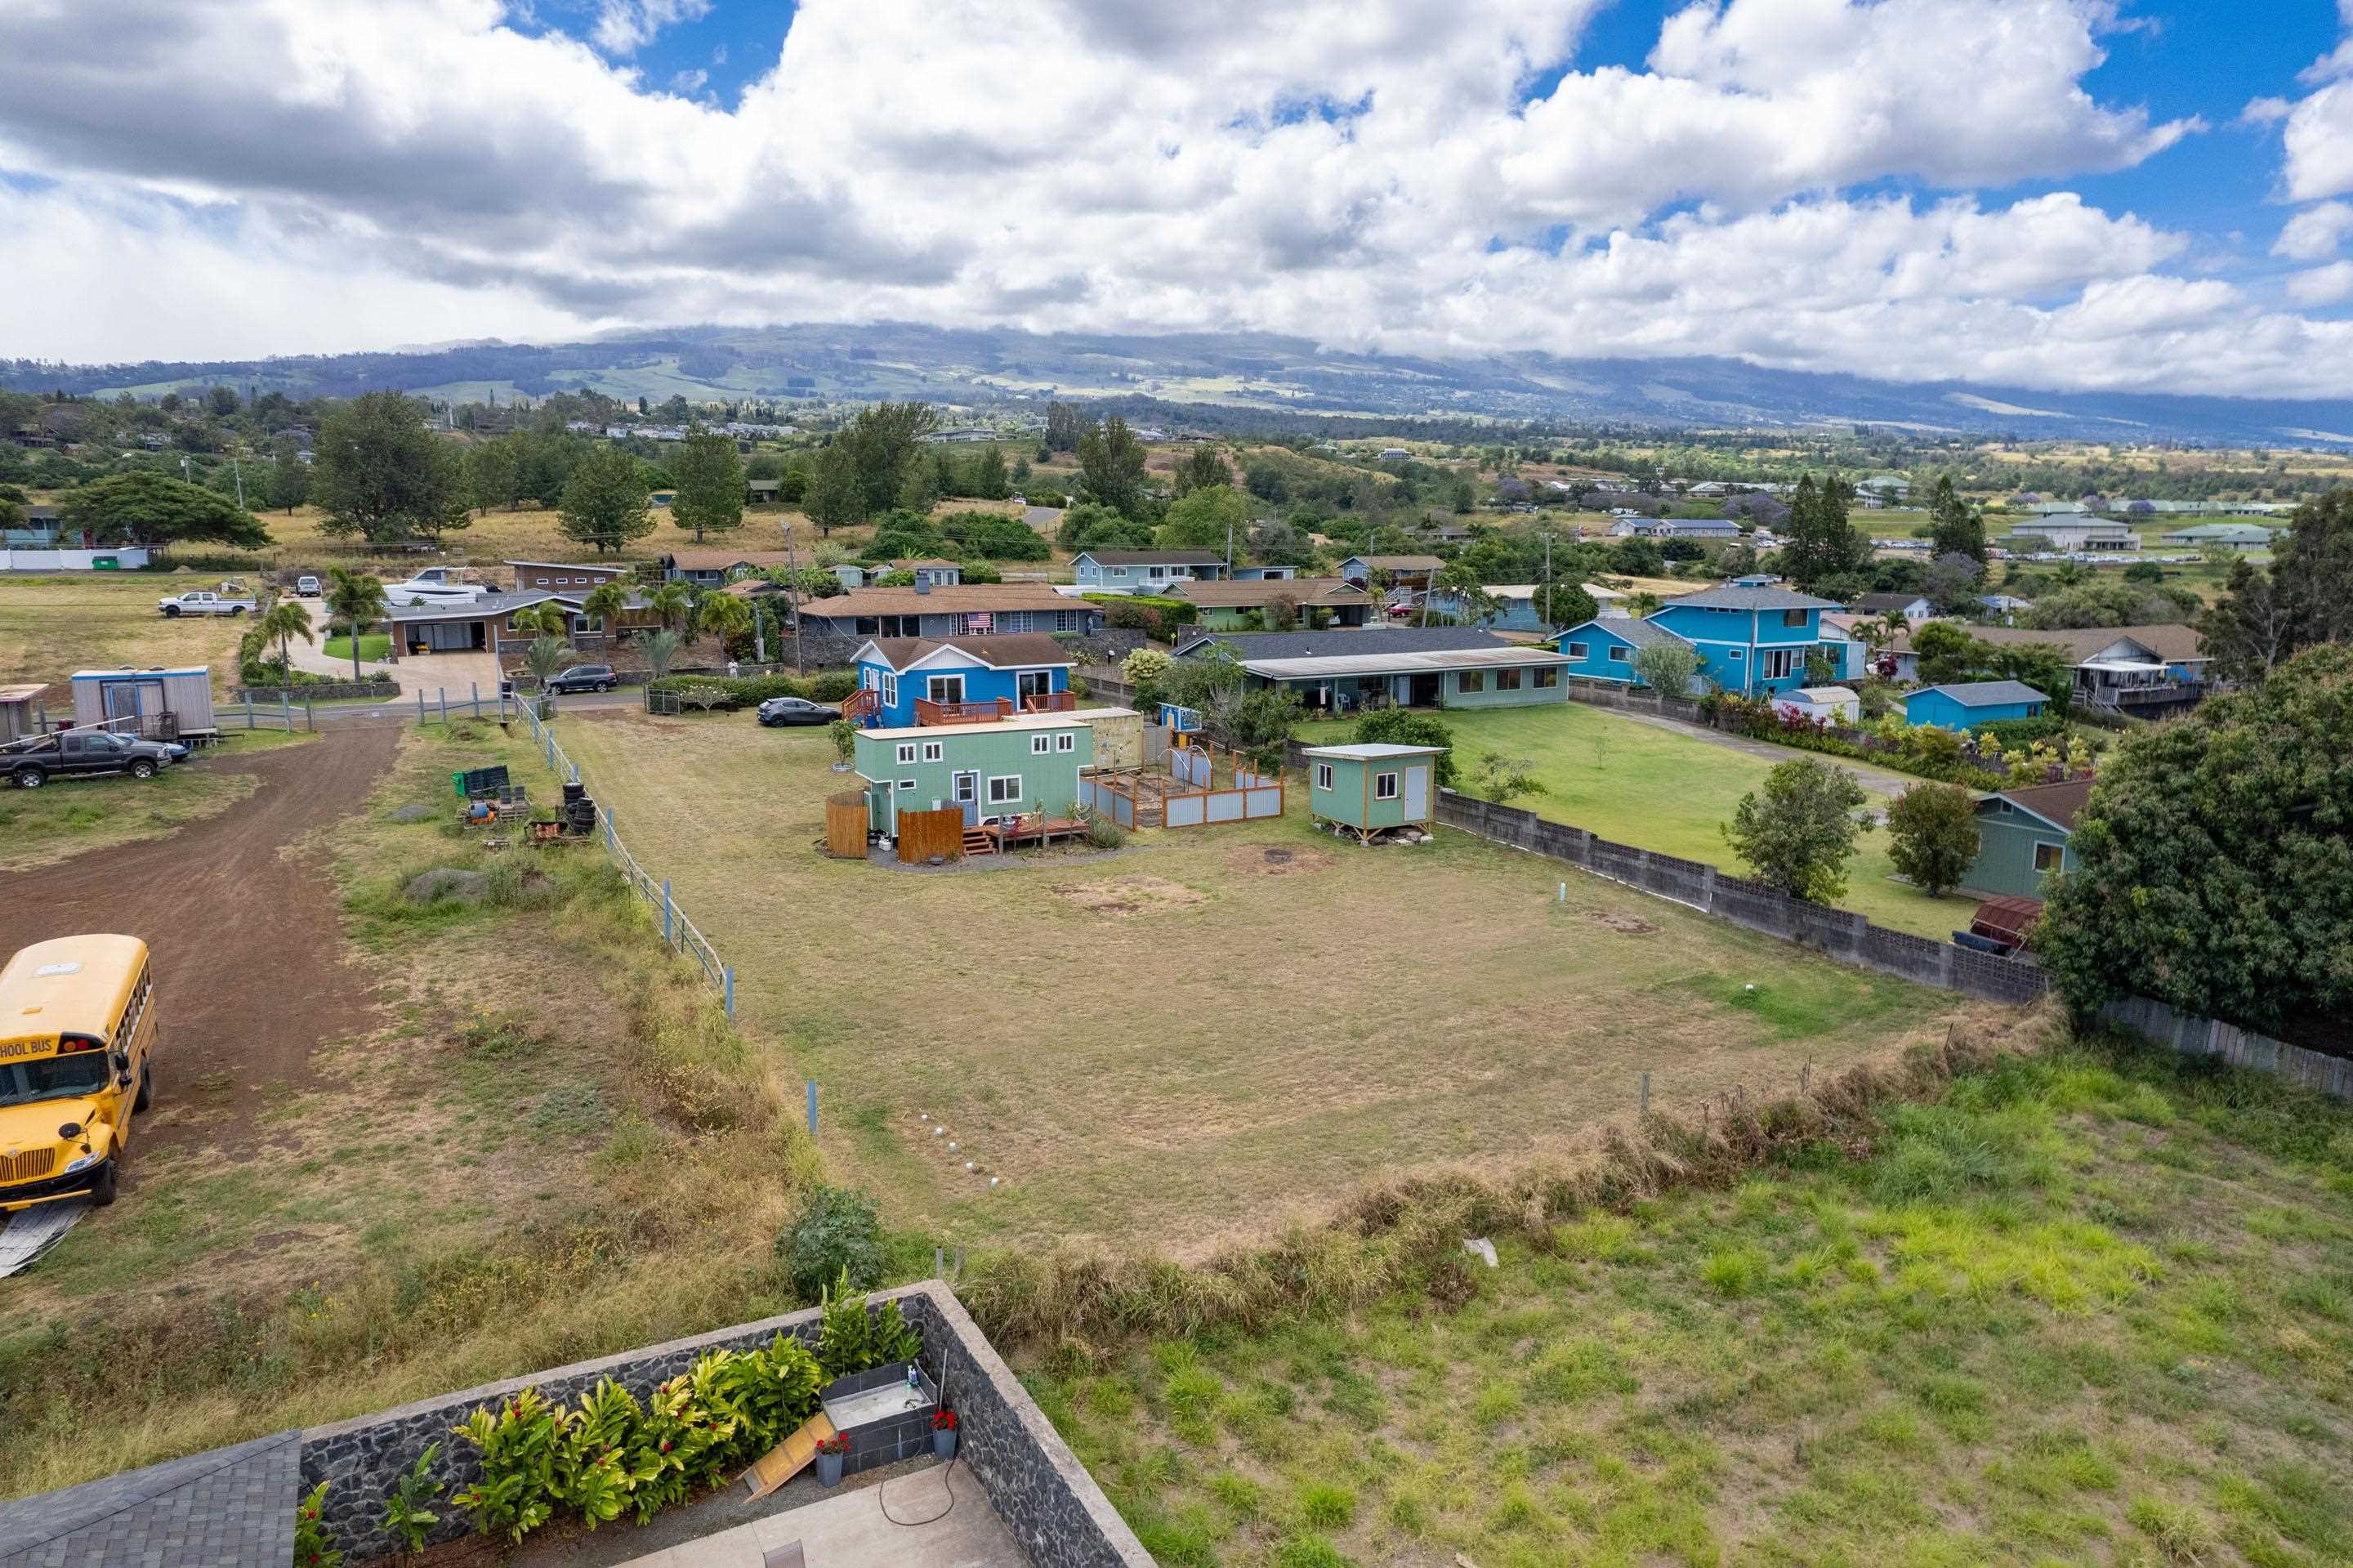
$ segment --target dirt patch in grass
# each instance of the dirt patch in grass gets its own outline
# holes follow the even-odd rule
[[[1186,907],[1206,902],[1207,895],[1195,889],[1151,875],[1132,875],[1098,883],[1054,885],[1054,895],[1092,912],[1111,916],[1127,916]]]
[[[1229,851],[1224,860],[1228,868],[1242,874],[1285,875],[1326,871],[1333,863],[1334,857],[1328,850],[1261,844],[1238,846]]]
[[[1588,918],[1610,930],[1631,935],[1642,935],[1655,933],[1658,929],[1657,926],[1628,911],[1614,909],[1594,909],[1587,911]]]

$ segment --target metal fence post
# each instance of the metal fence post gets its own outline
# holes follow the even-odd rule
[[[605,811],[605,827],[607,851],[609,855],[615,852],[616,839],[612,809],[608,807]]]
[[[445,686],[438,689],[440,720],[446,730],[448,722],[448,712],[447,691]]]
[[[673,909],[670,881],[665,877],[662,886],[663,932],[666,945],[672,944],[673,918]]]
[[[723,968],[723,1001],[725,1015],[732,1022],[734,1016],[734,972],[731,965]]]
[[[305,711],[305,727],[307,732],[315,732],[315,716],[311,699],[306,695]]]
[[[471,707],[472,716],[478,719],[480,715],[480,702],[479,681],[470,683],[471,696]]]
[[[420,727],[426,723],[426,709],[424,694],[420,685],[417,694],[417,722]]]
[[[290,734],[292,730],[290,713],[290,692],[286,688],[281,687],[281,718],[285,730]]]
[[[1640,1116],[1647,1117],[1651,1095],[1651,1073],[1646,1069],[1641,1075],[1640,1102]]]
[[[806,1081],[807,1094],[807,1118],[809,1135],[814,1139],[818,1133],[818,1082],[812,1078]]]
[[[571,762],[570,766],[571,782],[577,783],[581,780],[577,762]]]

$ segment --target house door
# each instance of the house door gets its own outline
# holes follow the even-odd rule
[[[952,798],[962,812],[965,827],[973,827],[978,824],[979,807],[978,799],[979,773],[976,771],[957,771],[952,777]]]
[[[1032,697],[1049,695],[1052,691],[1052,679],[1050,671],[1022,671],[1017,673],[1017,685],[1018,697],[1025,700]]]
[[[1438,706],[1441,699],[1441,675],[1438,673],[1417,673],[1412,678],[1410,703],[1415,706]]]
[[[1402,770],[1403,806],[1405,821],[1417,821],[1428,819],[1430,813],[1430,788],[1431,770],[1428,764],[1409,764]]]

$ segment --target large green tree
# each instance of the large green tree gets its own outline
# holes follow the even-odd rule
[[[1224,483],[1194,489],[1168,506],[1155,541],[1163,549],[1225,552],[1230,538],[1238,546],[1246,546],[1257,506],[1250,496]]]
[[[560,504],[559,529],[567,538],[593,546],[599,555],[618,550],[628,542],[645,535],[654,526],[648,507],[648,489],[636,459],[617,444],[597,445],[575,468],[564,490]]]
[[[847,446],[855,461],[869,514],[882,513],[897,504],[922,444],[921,438],[938,428],[939,415],[932,406],[919,402],[884,403],[864,409],[851,425],[835,438],[834,447]],[[928,488],[931,482],[927,473],[922,482]]]
[[[330,612],[340,620],[351,641],[354,683],[362,680],[361,636],[367,627],[387,617],[389,606],[384,583],[375,576],[338,567],[330,568],[330,579],[322,598]]]
[[[742,526],[746,493],[745,479],[733,438],[697,428],[688,435],[672,464],[678,486],[670,511],[677,526],[693,529],[697,542],[702,542],[707,532],[729,533]]]
[[[1092,499],[1128,517],[1143,516],[1146,500],[1144,488],[1146,461],[1145,450],[1120,416],[1111,416],[1100,429],[1090,429],[1079,440],[1078,453],[1084,487]]]
[[[1180,498],[1200,488],[1232,485],[1232,473],[1222,452],[1213,444],[1203,442],[1194,446],[1175,470],[1175,493]]]
[[[2274,1034],[2341,1043],[2353,1024],[2353,646],[2314,646],[2278,665],[2262,686],[2211,697],[2182,719],[2125,737],[2075,821],[2071,842],[2078,865],[2054,878],[2038,945],[2067,1000],[2081,1010],[2133,993]]]
[[[231,500],[207,488],[153,471],[138,471],[100,479],[69,492],[59,504],[59,522],[66,530],[86,530],[96,542],[123,541],[152,546],[200,542],[250,547],[269,545],[270,538],[259,521]]]
[[[1980,850],[1974,796],[1957,785],[1923,781],[1910,786],[1887,810],[1885,821],[1891,835],[1891,859],[1897,872],[1934,899],[1959,885]]]
[[[2276,548],[2274,565],[2267,571],[2242,559],[2234,565],[2225,595],[2200,620],[2200,629],[2220,675],[2241,681],[2260,681],[2300,649],[2318,644],[2353,642],[2353,493],[2339,489],[2298,508],[2291,532]]]
[[[1989,561],[1989,550],[1983,521],[1979,512],[1958,496],[1950,472],[1938,476],[1930,504],[1932,557],[1956,554],[1968,556],[1982,568]]]
[[[317,502],[328,514],[322,531],[336,536],[360,536],[373,543],[396,543],[417,538],[435,541],[443,534],[467,525],[470,496],[459,448],[426,426],[424,407],[396,391],[370,392],[332,409],[322,422],[314,445],[312,492]]]
[[[847,441],[839,439],[818,454],[802,502],[803,507],[820,530],[821,536],[828,537],[834,528],[855,526],[864,522],[871,514],[855,450]]]
[[[1059,401],[1050,401],[1046,409],[1046,429],[1043,448],[1049,451],[1076,451],[1082,440],[1089,429],[1089,423],[1077,406]]]
[[[1868,567],[1871,544],[1850,522],[1849,510],[1854,491],[1835,475],[1818,483],[1810,473],[1802,476],[1791,499],[1787,544],[1781,554],[1781,570],[1801,588],[1811,589],[1834,578],[1859,573]]]

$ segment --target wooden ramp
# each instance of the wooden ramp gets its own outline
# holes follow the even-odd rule
[[[821,1411],[783,1442],[753,1463],[744,1475],[752,1498],[762,1498],[780,1487],[813,1461],[818,1441],[835,1436],[835,1429],[828,1416]]]

